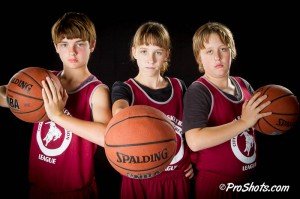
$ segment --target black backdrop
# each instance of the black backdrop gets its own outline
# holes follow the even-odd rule
[[[64,12],[71,11],[84,12],[93,20],[96,26],[98,36],[96,49],[91,58],[89,65],[91,71],[110,87],[117,80],[124,80],[136,74],[135,66],[129,61],[129,47],[131,38],[139,25],[148,20],[158,21],[166,25],[171,35],[172,41],[172,49],[171,66],[166,75],[171,76],[176,76],[184,80],[188,85],[200,75],[192,52],[192,35],[199,26],[208,21],[217,21],[226,24],[232,31],[234,35],[238,54],[237,59],[233,62],[231,74],[241,76],[248,80],[255,89],[265,84],[280,84],[290,89],[300,99],[299,77],[296,72],[299,62],[298,49],[300,45],[298,32],[296,27],[298,23],[296,6],[291,4],[285,5],[279,4],[275,5],[263,6],[258,3],[239,5],[221,5],[216,2],[206,6],[199,1],[197,6],[187,2],[183,4],[163,5],[159,2],[140,2],[140,9],[134,9],[130,3],[112,3],[115,5],[101,5],[100,1],[97,6],[90,1],[73,1],[62,3],[52,1],[48,3],[42,2],[33,6],[26,2],[19,3],[1,8],[8,13],[0,12],[1,24],[1,62],[0,85],[7,84],[11,76],[24,67],[33,66],[39,66],[51,69],[61,69],[61,64],[52,44],[50,30],[52,25]],[[298,145],[300,127],[299,122],[288,133],[278,136],[269,136],[258,134],[259,160],[258,170],[259,168],[258,182],[270,185],[290,185],[290,193],[275,193],[287,198],[294,192],[299,192],[299,183],[297,179],[299,175],[299,168],[296,162],[299,150]],[[26,198],[28,187],[27,177],[29,145],[31,128],[31,124],[22,122],[14,117],[9,110],[1,108],[0,113],[0,131],[2,138],[1,149],[2,177],[2,193],[19,196]],[[96,159],[97,163],[97,176],[104,180],[100,180],[100,185],[109,184],[102,193],[108,198],[115,198],[118,192],[118,176],[110,167],[106,161],[102,149],[99,149]],[[254,193],[255,196],[260,194],[265,196],[274,195],[274,193]]]

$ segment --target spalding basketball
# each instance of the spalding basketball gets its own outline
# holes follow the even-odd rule
[[[272,112],[272,114],[263,118],[259,119],[254,128],[258,131],[265,134],[271,135],[275,135],[284,133],[294,126],[298,118],[299,112],[299,103],[296,96],[288,89],[280,85],[271,84],[261,87],[254,92],[261,92],[261,96],[266,94],[267,98],[262,102],[271,101],[271,104],[265,108],[260,112]]]
[[[7,101],[10,109],[13,114],[18,118],[26,122],[32,123],[37,122],[48,120],[48,118],[44,106],[42,95],[42,86],[41,81],[46,80],[46,76],[51,77],[60,88],[58,89],[62,89],[61,84],[57,76],[56,76],[50,71],[40,67],[28,67],[21,70],[14,75],[10,80],[7,86]]]
[[[165,114],[159,110],[145,105],[136,105],[134,106],[130,106],[122,110],[112,118],[107,127],[105,135],[105,153],[112,167],[121,174],[134,179],[144,179],[153,177],[161,173],[169,165],[175,154],[176,150],[176,134],[171,122]]]

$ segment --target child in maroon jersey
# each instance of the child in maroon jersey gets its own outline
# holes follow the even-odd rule
[[[154,22],[148,22],[141,25],[136,32],[132,42],[131,53],[132,59],[136,61],[139,69],[138,74],[133,78],[131,78],[124,82],[115,82],[112,89],[113,115],[125,108],[132,105],[147,105],[158,109],[165,113],[176,126],[177,142],[177,153],[172,161],[165,171],[158,175],[151,178],[143,179],[135,179],[124,176],[122,178],[121,198],[126,199],[148,199],[152,198],[159,199],[167,198],[178,199],[185,199],[189,197],[189,189],[190,191],[189,178],[193,178],[193,172],[190,161],[189,152],[182,135],[183,96],[186,89],[184,83],[180,79],[163,76],[164,72],[167,70],[170,53],[170,39],[169,34],[166,29],[162,24]]]
[[[96,46],[96,33],[94,25],[90,19],[85,15],[81,13],[70,12],[65,14],[55,22],[52,28],[52,38],[55,49],[61,59],[63,66],[62,70],[53,72],[59,77],[64,89],[63,93],[57,90],[57,87],[48,76],[45,81],[41,82],[43,88],[42,93],[45,107],[48,117],[51,120],[34,124],[32,135],[29,162],[30,198],[57,199],[61,198],[66,199],[94,199],[98,198],[94,169],[94,155],[98,145],[104,146],[104,134],[107,124],[111,118],[111,107],[108,87],[95,77],[89,70],[87,65],[91,54]],[[6,85],[0,87],[1,94],[0,103],[2,107],[9,107],[5,100]]]
[[[253,173],[256,165],[256,148],[255,135],[252,128],[258,119],[269,115],[272,113],[260,113],[261,110],[271,103],[270,101],[260,104],[266,97],[266,95],[259,97],[259,93],[252,97],[253,90],[247,81],[239,77],[234,77],[229,75],[230,71],[231,62],[236,56],[236,49],[232,33],[227,27],[220,23],[213,22],[204,24],[195,33],[193,39],[193,51],[200,70],[205,74],[191,84],[187,90],[184,100],[184,110],[183,129],[188,145],[193,152],[191,156],[192,161],[195,165],[195,197],[201,199],[228,198],[232,198],[237,195],[230,191],[223,190],[223,184],[229,183],[240,184],[247,182]]]

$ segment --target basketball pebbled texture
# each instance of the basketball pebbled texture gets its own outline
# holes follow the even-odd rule
[[[161,173],[169,164],[175,155],[176,149],[176,134],[172,125],[172,124],[165,114],[159,110],[145,105],[134,105],[136,106],[131,106],[124,109],[114,116],[108,125],[105,135],[105,153],[111,165],[121,174],[131,178],[140,179],[144,179],[153,177]]]
[[[59,89],[63,89],[62,88],[61,84],[57,76],[50,71],[40,67],[27,67],[17,72],[10,80],[7,86],[7,93],[6,91],[8,105],[12,113],[18,118],[26,122],[32,123],[37,122],[44,121],[48,120],[48,118],[44,106],[42,95],[42,86],[41,81],[46,80],[46,76],[50,76],[60,87]]]
[[[266,112],[272,112],[272,114],[263,118],[259,119],[254,128],[258,131],[265,134],[271,135],[275,135],[284,133],[294,126],[297,121],[299,114],[299,103],[296,96],[288,89],[285,87],[280,85],[270,84],[271,85],[266,85],[259,88],[253,93],[261,92],[261,96],[265,94],[268,96],[262,103],[270,100],[272,103],[262,110],[261,113]]]

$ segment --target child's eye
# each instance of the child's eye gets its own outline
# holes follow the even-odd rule
[[[214,52],[212,50],[208,50],[207,53],[208,54],[212,54]]]
[[[68,47],[67,46],[67,44],[65,43],[59,43],[58,46],[62,48]]]
[[[76,44],[78,45],[76,46],[81,47],[85,47],[86,44],[82,42]]]
[[[222,50],[220,51],[224,52],[228,51],[228,48],[224,48],[226,47],[220,49]]]

